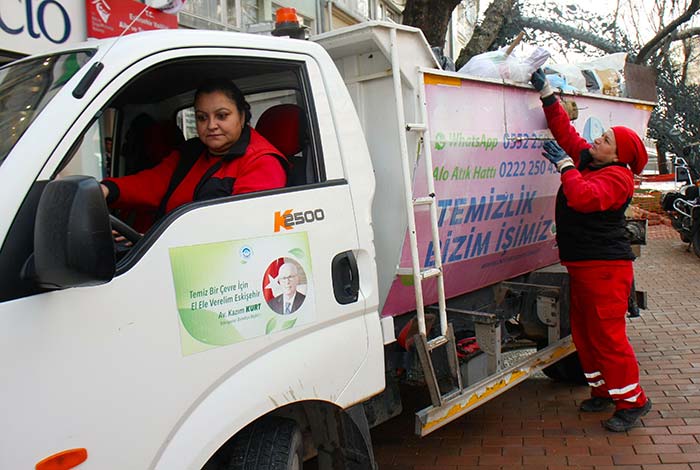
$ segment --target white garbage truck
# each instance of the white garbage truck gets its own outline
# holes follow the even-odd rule
[[[416,414],[416,433],[426,435],[540,371],[563,378],[576,376],[568,327],[566,277],[558,266],[553,209],[559,179],[555,169],[540,156],[542,142],[549,137],[538,94],[529,86],[471,77],[440,70],[420,30],[394,24],[371,22],[318,36],[312,41],[213,31],[156,31],[79,44],[17,61],[0,69],[0,306],[2,359],[0,469],[298,469],[311,458],[323,469],[375,469],[369,429],[401,412],[398,384],[407,377],[426,384],[431,402]],[[155,146],[170,142],[156,130],[176,124],[181,141],[194,138],[193,93],[203,80],[221,77],[235,81],[251,106],[253,127],[286,153],[291,165],[288,187],[186,204],[171,212],[142,234],[128,229],[144,214],[110,211],[100,189],[100,179],[128,175],[157,163]],[[612,124],[629,126],[644,136],[652,102],[583,94],[564,98],[578,103],[577,128],[589,138]],[[281,294],[281,265],[294,264],[301,304],[289,313],[275,308],[272,300]],[[264,115],[292,106],[297,122],[272,119],[274,126],[263,126]],[[112,227],[132,238],[133,245],[115,247]],[[510,350],[528,351],[509,361]]]

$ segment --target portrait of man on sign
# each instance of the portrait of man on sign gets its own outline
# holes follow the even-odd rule
[[[277,283],[281,292],[268,300],[268,304],[272,310],[281,315],[288,315],[293,313],[301,307],[306,298],[305,294],[299,291],[298,287],[305,278],[303,271],[298,264],[290,259],[285,258],[282,264],[278,265],[278,270],[276,278]]]

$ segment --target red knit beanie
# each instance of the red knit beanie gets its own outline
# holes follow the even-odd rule
[[[648,161],[648,155],[644,144],[636,132],[629,128],[622,126],[616,126],[611,128],[614,133],[616,142],[618,161],[628,164],[633,173],[640,175]]]

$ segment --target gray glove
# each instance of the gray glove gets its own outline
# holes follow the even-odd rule
[[[553,94],[554,92],[549,83],[544,72],[541,68],[538,68],[531,76],[530,80],[533,86],[536,90],[540,92],[541,99]]]
[[[574,167],[574,163],[572,158],[566,154],[566,153],[555,141],[546,141],[543,146],[544,151],[541,154],[556,166],[559,172],[568,167]]]

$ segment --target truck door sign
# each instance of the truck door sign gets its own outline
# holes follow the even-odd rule
[[[290,234],[171,248],[169,252],[179,318],[182,353],[186,355],[255,338],[307,324],[314,319],[315,309],[310,251],[306,231]]]
[[[294,211],[294,209],[288,209],[284,211],[276,211],[274,215],[274,232],[279,232],[281,229],[290,230],[299,225],[311,223],[324,220],[325,216],[323,209],[319,208],[301,211]]]

